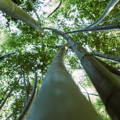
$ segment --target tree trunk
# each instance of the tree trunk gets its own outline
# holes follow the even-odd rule
[[[38,31],[40,31],[40,27],[36,21],[22,9],[15,4],[15,3],[10,0],[0,0],[0,10],[1,10],[11,16],[17,18],[21,20],[32,27]]]
[[[77,86],[73,80],[71,76],[67,71],[63,63],[63,59],[64,49],[66,48],[62,48],[54,58],[49,68],[46,76],[44,81],[43,81],[40,89],[30,109],[26,118],[26,120],[100,120],[100,118],[92,106],[86,99],[82,94]]]

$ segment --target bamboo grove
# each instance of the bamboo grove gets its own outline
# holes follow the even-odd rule
[[[110,116],[113,120],[120,120],[120,103],[119,105],[120,97],[120,71],[99,59],[96,55],[88,52],[83,46],[79,44],[72,38],[71,34],[74,34],[78,32],[98,31],[102,31],[118,29],[120,28],[120,23],[114,24],[97,25],[102,22],[109,14],[116,5],[119,4],[119,0],[110,0],[104,10],[100,17],[91,24],[83,29],[72,31],[65,32],[58,29],[49,27],[45,27],[37,21],[21,8],[16,5],[13,1],[9,0],[0,0],[0,10],[5,13],[9,16],[16,18],[22,21],[36,31],[41,35],[45,32],[52,31],[53,35],[61,36],[66,42],[65,46],[64,43],[56,54],[49,66],[47,72],[43,81],[39,89],[37,94],[35,88],[33,90],[33,94],[29,100],[23,112],[18,115],[21,115],[17,118],[20,120],[49,120],[47,119],[54,120],[89,120],[87,119],[96,120],[100,120],[102,119],[96,112],[91,104],[83,95],[74,82],[70,74],[66,69],[64,65],[64,59],[63,57],[65,53],[65,49],[71,49],[75,53],[87,74],[92,82],[104,104],[107,111]],[[40,16],[38,20],[41,20]],[[36,85],[38,83],[35,83],[35,87]],[[10,53],[13,54],[15,53]]]

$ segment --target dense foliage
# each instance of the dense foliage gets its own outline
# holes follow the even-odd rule
[[[42,35],[34,30],[19,20],[12,18],[4,13],[0,13],[2,17],[1,17],[0,21],[4,23],[0,25],[0,39],[1,41],[0,46],[0,50],[1,56],[5,55],[9,53],[13,53],[10,55],[3,59],[0,59],[1,62],[0,65],[0,119],[3,120],[7,119],[7,117],[10,117],[10,120],[15,120],[18,118],[19,114],[27,101],[28,97],[29,97],[34,83],[35,75],[36,70],[38,74],[38,81],[39,79],[38,87],[39,89],[40,84],[43,79],[46,72],[47,68],[56,52],[60,46],[66,43],[66,41],[49,31],[45,31]],[[79,29],[83,28],[87,26],[97,19],[101,14],[105,8],[105,7],[110,0],[63,0],[59,8],[50,16],[49,15],[55,8],[59,4],[60,0],[32,0],[33,7],[29,2],[29,0],[12,0],[21,7],[32,16],[37,19],[34,12],[34,8],[36,10],[39,16],[41,21],[38,21],[44,26],[48,27],[56,28],[65,32]],[[85,32],[77,33],[73,33],[69,35],[79,44],[83,46],[87,49],[93,52],[98,52],[112,56],[119,56],[120,46],[120,42],[119,38],[120,30],[111,30],[106,31]],[[119,22],[119,19],[112,19],[115,18],[120,18],[120,13],[117,12],[120,11],[120,4],[117,4],[114,8],[106,18],[100,25],[107,24],[115,24]],[[75,55],[68,49],[68,55],[66,55],[66,63],[70,71],[74,69],[82,69],[81,65]],[[104,120],[109,120],[107,113],[103,113],[104,109],[103,105],[98,96],[97,97],[97,101],[93,102],[96,108],[104,118]],[[89,83],[89,79],[85,76],[82,82],[83,86],[87,86],[89,88],[93,89],[91,83]],[[106,60],[106,62],[119,68],[119,64],[117,62],[113,62]],[[8,94],[5,104],[3,102]],[[2,21],[4,18],[4,22]]]

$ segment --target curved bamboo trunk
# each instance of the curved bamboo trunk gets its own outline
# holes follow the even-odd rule
[[[0,10],[1,10],[7,14],[13,17],[17,18],[21,20],[30,26],[38,31],[40,31],[40,27],[36,21],[22,9],[15,4],[15,3],[10,0],[0,0]]]
[[[91,105],[82,94],[77,86],[74,82],[71,76],[67,71],[63,63],[63,59],[64,49],[66,48],[62,48],[54,58],[49,68],[46,76],[44,82],[43,80],[42,85],[32,105],[32,106],[28,112],[28,114],[25,120],[100,120],[100,118]]]
[[[78,45],[78,44],[73,41],[70,37],[65,35],[65,37],[69,44],[72,48],[73,50],[76,54],[79,59],[80,60],[83,67],[90,78],[90,79],[94,85],[100,96],[108,112],[112,119],[113,120],[120,120],[120,103],[119,105],[120,97],[120,76],[118,75],[118,71],[114,73],[114,69],[110,70],[108,69],[112,69],[108,66],[110,65],[105,65],[93,56],[88,53],[83,47],[79,46]],[[64,35],[65,34],[61,35],[64,36]]]

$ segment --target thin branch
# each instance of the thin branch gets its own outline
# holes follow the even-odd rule
[[[62,3],[62,0],[60,0],[60,2],[56,8],[49,14],[47,18],[49,17],[59,9]]]
[[[6,54],[7,55],[0,56],[0,60],[1,60],[13,55],[14,54],[16,53],[14,52],[10,53]]]
[[[10,114],[6,119],[7,120],[9,120],[14,114],[14,112]]]
[[[85,92],[87,95],[89,102],[92,103],[88,92],[86,88],[84,86],[83,87],[79,81],[79,83],[80,87],[84,89],[86,92]]]
[[[116,68],[108,64],[101,60],[96,57],[94,58],[98,60],[96,61],[98,61],[111,72],[117,75],[118,76],[120,76],[120,71]]]
[[[40,18],[38,14],[33,6],[32,2],[33,1],[29,0],[29,2],[37,18],[40,23]]]
[[[66,36],[66,33],[62,33],[64,32],[58,30],[54,28],[46,27],[42,28],[44,30],[50,30],[56,33],[56,34],[61,36],[68,41],[70,38],[67,34]]]
[[[103,22],[111,22],[116,20],[120,20],[120,17],[115,17],[117,18],[111,18],[108,20],[103,20]]]
[[[90,97],[90,95],[93,96],[99,97],[99,95],[94,93],[88,93],[90,92],[85,93],[87,92],[81,92],[84,94],[89,94]]]
[[[42,43],[44,44],[34,44],[37,46],[47,47],[55,49],[58,48],[58,49],[62,47],[64,45],[52,45],[46,44]]]
[[[116,68],[112,66],[97,58],[96,58],[99,62],[103,64],[109,71],[119,76],[120,76],[120,71]],[[113,56],[109,56],[104,54],[98,53],[94,53],[90,54],[98,57],[101,57],[107,59],[115,61],[120,62],[120,57]]]
[[[38,79],[37,76],[37,72],[35,72],[35,79],[33,88],[31,93],[31,97],[29,98],[27,103],[23,110],[22,111],[22,112],[19,117],[18,120],[23,120],[24,117],[29,108],[30,108],[31,104],[33,101],[36,91]]]
[[[102,15],[92,24],[87,27],[87,28],[96,26],[98,24],[104,20],[104,19],[111,11],[119,1],[120,0],[111,0],[107,5],[107,6],[104,11]]]
[[[105,55],[107,54],[97,53],[91,53],[91,55],[92,55],[104,58],[114,61],[120,62],[120,57],[113,56]]]
[[[120,11],[118,12],[113,14],[112,17],[111,17],[107,20],[103,20],[103,22],[107,22],[115,20],[119,20],[120,18],[120,17],[116,17],[114,16],[120,15]]]
[[[16,80],[12,88],[9,92],[5,97],[3,102],[2,102],[0,106],[0,111],[4,105],[5,104],[7,100],[10,96],[14,89],[17,84],[18,84],[19,80],[17,82]]]
[[[120,29],[120,23],[116,23],[118,24],[112,24],[104,25],[100,25],[90,28],[86,28],[88,29],[84,28],[86,29],[76,30],[63,33],[65,34],[69,34],[73,33],[84,32],[97,31],[102,31],[111,30],[115,30]]]
[[[5,96],[8,92],[9,90],[9,88],[8,86],[4,93]],[[2,104],[2,102],[4,99],[4,98],[3,96],[0,100],[0,104]]]
[[[29,95],[27,86],[25,76],[24,70],[23,69],[21,65],[22,76],[23,76],[24,88],[26,92],[25,98],[26,96],[25,105],[28,100],[29,96]]]

